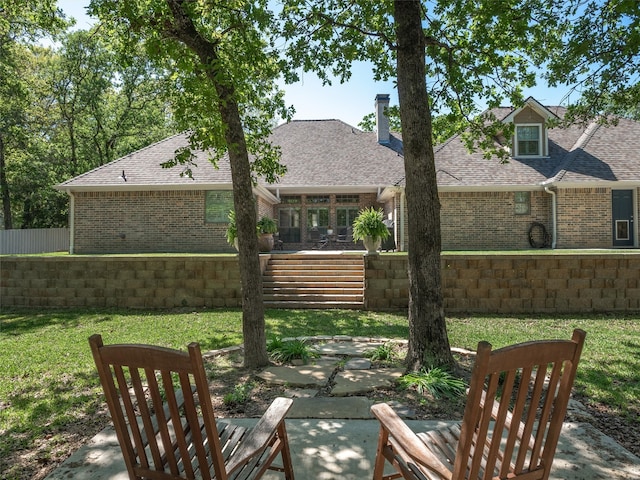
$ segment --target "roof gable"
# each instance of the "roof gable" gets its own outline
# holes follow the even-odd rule
[[[552,119],[557,119],[560,117],[547,107],[543,105],[532,97],[526,99],[521,107],[513,109],[502,119],[502,123],[513,123],[516,118],[526,109],[531,109],[540,117],[545,121]]]

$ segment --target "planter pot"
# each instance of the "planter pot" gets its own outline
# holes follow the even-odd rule
[[[381,238],[375,238],[368,236],[363,239],[363,241],[364,245],[367,251],[367,254],[375,254],[379,253],[377,251],[380,247],[382,240]]]
[[[260,234],[258,238],[258,247],[260,252],[268,252],[272,251],[274,244],[273,234]]]

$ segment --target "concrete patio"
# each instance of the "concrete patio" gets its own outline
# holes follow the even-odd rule
[[[264,382],[288,386],[286,395],[295,399],[286,421],[295,475],[298,480],[357,480],[372,478],[379,424],[368,412],[374,401],[367,398],[366,393],[380,386],[390,383],[401,373],[399,369],[371,369],[363,355],[366,351],[384,343],[382,339],[329,337],[307,339],[322,343],[315,348],[321,356],[311,365],[272,367],[264,370],[260,375]],[[620,480],[640,480],[640,459],[588,423],[589,415],[579,402],[570,401],[568,421],[564,423],[550,480],[588,480],[597,479]],[[124,480],[128,478],[114,429],[108,426],[48,476],[46,480]],[[409,408],[393,404],[393,408],[404,418],[411,429],[417,432],[438,428],[454,421],[442,421],[411,420],[413,413]],[[231,418],[221,420],[247,427],[253,426],[258,420]],[[333,377],[332,396],[316,396],[326,385],[329,377]],[[349,359],[337,375],[333,375],[335,363],[342,359]],[[284,478],[280,474],[268,473],[264,478],[268,480]],[[205,357],[220,355],[221,351],[206,353]],[[236,351],[242,347],[230,347],[224,353]]]
[[[378,422],[373,420],[313,419],[292,419],[286,421],[293,460],[294,472],[298,480],[358,480],[372,477],[378,430]],[[629,452],[587,423],[565,423],[556,454],[551,480],[588,480],[597,479],[620,480],[637,480],[640,476],[640,459]],[[48,476],[46,480],[126,480],[128,477],[114,430],[110,427],[101,432],[64,462],[58,469]],[[408,420],[407,424],[415,431],[422,431],[442,425],[448,422]],[[230,419],[229,422],[247,426],[255,425],[256,419]],[[264,480],[283,479],[282,475],[268,472]],[[338,402],[345,399],[333,399]]]

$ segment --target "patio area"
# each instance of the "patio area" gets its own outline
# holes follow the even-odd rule
[[[296,478],[322,480],[360,480],[372,477],[379,423],[373,420],[324,418],[320,419],[290,419],[286,422]],[[633,455],[589,424],[570,422],[564,424],[550,480],[583,480],[587,479],[634,480],[640,478],[640,459]],[[97,435],[85,446],[77,451],[49,476],[46,480],[126,480],[128,477],[114,430],[110,426]],[[448,422],[424,421],[406,421],[414,431],[423,431],[443,425]],[[229,419],[231,423],[252,427],[257,419]],[[282,479],[282,475],[268,472],[263,478],[267,480]],[[344,399],[335,399],[338,403]]]
[[[296,478],[326,480],[332,479],[351,480],[372,478],[379,424],[371,415],[370,406],[375,402],[366,396],[366,392],[393,380],[394,368],[379,369],[373,380],[371,375],[359,375],[362,370],[363,353],[377,344],[373,342],[349,341],[331,339],[317,349],[322,356],[316,360],[313,375],[309,374],[310,365],[273,367],[264,372],[262,378],[267,383],[286,385],[294,403],[287,417],[286,424]],[[640,478],[640,459],[589,423],[590,415],[582,404],[572,399],[557,448],[551,476],[552,480],[612,479],[616,480]],[[46,478],[52,480],[80,479],[105,480],[125,480],[128,476],[114,429],[110,426],[102,431],[76,452]],[[315,396],[317,389],[323,387],[322,378],[329,376],[332,362],[340,356],[351,358],[344,368],[344,378],[336,378],[332,391],[336,396]],[[427,431],[455,423],[447,420],[404,420],[414,432]],[[224,422],[245,427],[252,427],[257,422],[257,418],[221,418]],[[399,405],[392,406],[404,418],[412,418],[412,412]],[[267,480],[284,478],[279,474],[269,472],[263,477]]]

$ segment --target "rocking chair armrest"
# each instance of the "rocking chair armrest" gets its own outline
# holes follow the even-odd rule
[[[441,461],[436,455],[431,452],[423,442],[406,424],[388,404],[384,403],[372,405],[371,411],[376,418],[380,421],[382,427],[393,440],[393,444],[400,448],[415,462],[426,468],[439,474],[445,479],[451,479],[451,471]]]
[[[292,406],[293,400],[286,398],[279,397],[274,400],[255,426],[245,437],[231,457],[227,466],[227,472],[229,474],[246,463],[257,454],[263,451],[271,442],[279,427],[284,421],[286,415]]]

